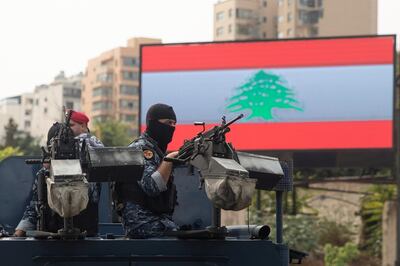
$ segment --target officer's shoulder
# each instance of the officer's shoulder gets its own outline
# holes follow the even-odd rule
[[[140,149],[144,149],[151,148],[149,144],[151,144],[145,139],[140,137],[131,142],[131,144],[129,144],[129,147],[135,147]]]

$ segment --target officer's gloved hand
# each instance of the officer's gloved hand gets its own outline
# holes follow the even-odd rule
[[[179,152],[177,151],[173,151],[175,152],[172,152],[166,155],[163,160],[168,162],[172,162],[175,165],[177,165],[185,163],[186,162],[180,159],[175,157],[178,157]]]
[[[22,230],[18,230],[18,228],[14,233],[14,235],[12,236],[19,237],[25,237],[26,236],[26,232]]]

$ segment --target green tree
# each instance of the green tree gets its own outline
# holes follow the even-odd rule
[[[4,126],[5,133],[4,140],[4,146],[7,147],[7,146],[16,147],[17,145],[17,140],[16,140],[19,133],[18,130],[18,126],[12,118],[10,118],[7,125]]]
[[[349,242],[342,246],[343,247],[332,246],[331,244],[327,244],[324,248],[325,258],[325,265],[328,266],[346,266],[350,264],[350,262],[358,257],[360,253],[357,248],[357,246],[353,243]]]
[[[5,131],[4,142],[4,147],[11,147],[18,148],[21,153],[25,155],[38,155],[42,152],[40,152],[39,140],[33,137],[27,132],[22,131],[18,130],[18,126],[12,118],[10,118],[8,124],[4,126]]]
[[[132,136],[129,136],[129,127],[125,124],[116,120],[109,119],[103,122],[96,122],[94,126],[94,134],[102,141],[105,146],[125,146],[129,144],[132,140]]]
[[[22,155],[22,153],[17,146],[17,148],[16,148],[9,146],[6,147],[0,150],[0,161],[1,161],[6,158],[11,156]]]
[[[383,185],[374,185],[367,191],[370,192],[361,199],[361,209],[360,213],[362,220],[362,234],[360,246],[361,250],[366,250],[371,254],[377,257],[381,258],[382,238],[382,216],[384,204],[386,201],[395,199],[396,195],[396,190],[395,186]]]
[[[275,119],[273,112],[273,109],[293,109],[299,111],[303,111],[298,105],[299,102],[295,99],[295,95],[292,89],[290,89],[286,81],[283,77],[270,72],[270,73],[260,70],[246,82],[240,86],[236,88],[237,94],[229,99],[227,109],[228,111],[233,112],[249,111],[252,113],[245,119],[248,120],[260,118],[267,121]]]

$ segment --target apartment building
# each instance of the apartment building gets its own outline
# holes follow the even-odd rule
[[[108,119],[114,119],[124,122],[129,126],[131,135],[134,136],[138,135],[139,92],[139,66],[140,44],[161,43],[161,39],[141,38],[132,38],[127,41],[127,47],[119,47],[103,53],[97,57],[89,60],[85,75],[82,82],[82,110],[92,118],[92,121],[104,121]]]
[[[335,36],[368,35],[377,33],[377,0],[264,0],[226,0],[215,3],[214,10],[214,41],[231,40],[262,39],[287,38],[302,38],[324,36]]]
[[[48,132],[43,129],[47,129],[56,121],[61,121],[64,119],[63,106],[67,109],[81,110],[81,81],[83,77],[83,73],[81,73],[68,77],[67,78],[62,70],[50,84],[37,86],[34,91],[32,114],[32,120],[30,132],[32,136],[36,137],[43,136]]]
[[[0,115],[1,119],[0,126],[0,138],[2,141],[4,134],[4,127],[8,122],[11,117],[18,125],[18,129],[28,133],[32,136],[40,139],[42,145],[45,143],[45,137],[48,129],[54,122],[63,120],[63,107],[70,109],[80,110],[81,86],[82,73],[68,77],[67,78],[62,70],[50,84],[42,85],[36,87],[33,92],[7,98],[0,101]]]
[[[276,19],[278,7],[277,1],[265,0],[228,0],[224,1],[220,1],[214,5],[214,41],[231,40],[261,39],[272,38],[276,38],[277,33],[276,26]]]

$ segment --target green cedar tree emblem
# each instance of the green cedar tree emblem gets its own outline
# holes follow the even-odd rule
[[[304,111],[299,105],[299,102],[295,99],[295,95],[292,89],[288,85],[284,78],[271,72],[267,73],[261,69],[246,82],[240,86],[236,88],[236,95],[235,95],[228,99],[228,106],[226,107],[229,112],[241,112],[246,110],[250,111],[250,115],[245,120],[250,120],[259,118],[267,121],[272,120],[275,118],[272,110],[276,108],[289,109],[293,109],[299,111]]]

